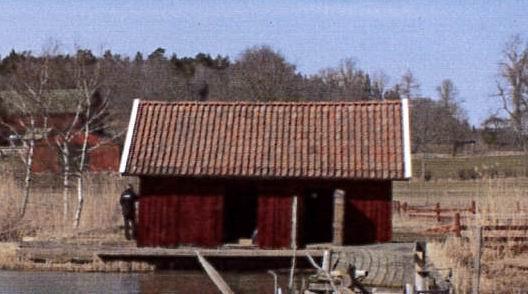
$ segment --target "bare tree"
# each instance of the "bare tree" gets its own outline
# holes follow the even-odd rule
[[[482,122],[481,127],[481,137],[486,144],[491,146],[496,149],[507,147],[511,147],[515,141],[515,136],[512,131],[512,129],[508,120],[495,114],[492,114]]]
[[[67,92],[70,104],[74,107],[74,111],[71,115],[65,127],[57,132],[55,142],[60,154],[63,175],[63,219],[67,222],[69,214],[69,199],[72,178],[76,179],[77,203],[74,212],[74,218],[73,225],[75,229],[79,226],[84,205],[84,177],[90,152],[118,136],[123,132],[118,132],[104,140],[90,141],[94,134],[104,134],[107,126],[104,121],[107,117],[109,105],[108,94],[103,88],[104,82],[104,76],[102,72],[101,60],[94,57],[89,51],[79,49],[70,66],[72,83],[75,87]]]
[[[79,225],[84,204],[84,172],[86,168],[87,157],[91,151],[100,146],[99,144],[89,146],[89,138],[92,133],[104,131],[105,126],[101,121],[107,113],[108,107],[108,95],[102,95],[100,91],[103,83],[103,79],[101,72],[100,62],[91,64],[86,61],[82,54],[78,54],[76,59],[75,68],[76,93],[79,95],[75,98],[80,106],[81,126],[80,135],[81,133],[82,143],[79,156],[76,158],[77,168],[77,205],[74,217],[74,226],[76,229]]]
[[[442,101],[436,101],[429,98],[415,98],[412,103],[411,122],[413,141],[412,152],[432,152],[432,145],[452,145],[458,141],[467,140],[471,131],[468,123],[464,116],[464,112],[459,106],[455,104],[453,110],[447,109]]]
[[[9,90],[2,92],[0,95],[4,105],[11,110],[11,115],[5,118],[0,116],[0,124],[9,129],[10,135],[9,141],[12,145],[21,144],[23,148],[20,156],[25,168],[23,195],[19,211],[20,218],[24,217],[30,197],[31,185],[33,174],[33,164],[35,147],[37,141],[47,141],[49,109],[50,101],[49,56],[45,55],[40,58],[33,58],[27,53],[18,64],[13,72],[10,76],[9,85]]]
[[[348,58],[341,61],[338,67],[321,70],[319,74],[326,88],[328,99],[334,99],[341,100],[343,99],[355,101],[362,100],[367,100],[372,98],[372,84],[369,75],[357,67],[355,62],[352,58]]]
[[[503,105],[503,109],[508,115],[514,131],[516,135],[516,141],[526,152],[528,147],[526,143],[528,115],[528,44],[524,44],[519,35],[517,35],[507,42],[503,51],[502,59],[499,65],[499,75],[500,79],[497,83],[497,92],[496,96],[500,98]]]
[[[57,134],[55,137],[55,143],[59,151],[60,161],[62,166],[63,188],[63,222],[66,223],[68,219],[69,211],[69,198],[71,185],[70,181],[73,174],[72,169],[72,148],[71,144],[78,132],[80,127],[81,115],[83,111],[83,107],[82,100],[76,100],[76,109],[72,119],[68,123],[66,127],[61,130],[57,130]],[[74,99],[78,97],[73,97]]]
[[[248,49],[243,52],[230,69],[231,73],[230,89],[231,87],[232,98],[247,100],[265,101],[270,100],[284,100],[299,99],[299,94],[298,84],[302,77],[296,73],[296,67],[292,64],[288,63],[282,55],[267,46],[260,46]]]
[[[420,85],[410,70],[407,70],[402,76],[400,81],[399,88],[399,92],[402,98],[410,99],[413,98],[418,97],[420,94]]]
[[[441,82],[441,84],[436,89],[438,96],[439,99],[445,108],[451,111],[454,111],[454,109],[458,103],[457,100],[458,94],[458,90],[450,79],[446,79]]]
[[[384,94],[388,85],[390,80],[389,76],[382,71],[376,71],[378,72],[374,72],[372,80],[372,94],[375,99],[382,99],[384,98]]]

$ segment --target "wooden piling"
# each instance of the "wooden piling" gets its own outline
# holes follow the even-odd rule
[[[333,229],[333,238],[332,242],[334,246],[342,246],[343,244],[344,221],[345,207],[345,191],[340,189],[336,189],[333,196],[334,198],[334,206]]]
[[[475,240],[475,244],[474,267],[473,278],[472,289],[472,293],[477,294],[479,293],[480,287],[481,264],[482,247],[482,243],[483,239],[482,236],[482,227],[477,225],[476,229]]]
[[[329,250],[324,250],[323,255],[322,265],[322,269],[327,272],[331,272],[331,251]]]
[[[414,253],[415,269],[415,282],[414,289],[417,291],[423,291],[427,290],[427,286],[428,272],[426,268],[426,242],[416,242],[415,247]]]

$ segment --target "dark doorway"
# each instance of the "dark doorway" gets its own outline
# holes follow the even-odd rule
[[[255,188],[250,186],[235,186],[231,187],[228,187],[224,199],[224,243],[238,243],[240,238],[247,239],[252,238],[257,224],[257,192]]]
[[[334,207],[333,202],[333,192],[329,189],[311,189],[306,191],[304,195],[302,221],[302,236],[303,244],[326,243],[332,242],[333,230],[332,226],[333,222],[333,211]]]

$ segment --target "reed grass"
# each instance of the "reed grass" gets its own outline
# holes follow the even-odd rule
[[[31,192],[27,210],[24,218],[20,219],[18,213],[22,192],[22,184],[15,171],[5,170],[0,173],[2,180],[0,187],[0,234],[0,238],[4,241],[20,240],[24,237],[51,238],[61,238],[84,232],[106,230],[117,227],[122,225],[122,219],[118,202],[120,193],[125,189],[127,183],[137,183],[135,179],[122,177],[115,173],[86,174],[84,181],[84,192],[85,196],[84,207],[79,228],[73,229],[73,216],[77,201],[76,188],[72,185],[69,195],[68,204],[70,209],[67,219],[63,219],[63,191],[57,176],[49,175],[36,175]]]
[[[450,269],[454,272],[452,280],[456,293],[471,293],[474,270],[474,258],[477,253],[476,239],[478,227],[488,225],[528,225],[528,190],[525,185],[517,185],[516,183],[528,180],[519,178],[515,180],[483,180],[473,183],[474,187],[480,186],[471,193],[466,190],[465,197],[437,197],[431,198],[431,194],[425,191],[432,191],[426,184],[422,184],[422,190],[414,191],[412,197],[403,197],[395,200],[408,201],[415,204],[430,204],[438,202],[444,207],[466,207],[471,200],[476,200],[478,210],[476,215],[462,222],[472,228],[464,233],[462,238],[450,237],[441,241],[431,241],[428,245],[429,258],[437,268]],[[525,243],[510,241],[505,241],[492,248],[490,241],[483,241],[481,265],[480,293],[522,293],[519,291],[528,289],[528,251]],[[434,220],[412,219],[396,216],[393,219],[395,230],[413,230],[417,232],[423,231],[423,227],[438,225]],[[504,236],[527,236],[527,231],[503,231],[501,232],[484,232],[485,236],[497,235]],[[453,187],[468,186],[454,182],[450,189],[456,191]],[[431,183],[433,187],[442,185]],[[420,195],[419,191],[423,190],[424,194]]]

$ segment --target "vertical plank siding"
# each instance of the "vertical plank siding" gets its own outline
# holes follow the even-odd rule
[[[141,196],[139,201],[138,232],[137,240],[138,246],[151,246],[174,247],[181,245],[188,245],[214,247],[222,244],[223,195],[218,189],[212,188],[205,189],[199,185],[193,189],[188,182],[173,181],[169,179],[141,178]]]
[[[361,244],[390,241],[392,237],[392,208],[391,204],[392,196],[392,186],[390,181],[384,181],[375,183],[361,182],[349,186],[344,189],[347,191],[346,197],[345,212],[345,231],[344,236],[345,240],[345,244]]]
[[[258,205],[257,228],[258,228],[257,241],[258,246],[262,248],[289,248],[291,243],[290,239],[291,229],[291,214],[292,196],[288,195],[274,195],[267,193],[258,197]]]
[[[391,200],[392,186],[390,181],[353,181],[269,180],[257,180],[211,179],[142,177],[139,206],[138,227],[138,246],[150,246],[173,247],[184,245],[208,247],[216,247],[223,244],[224,204],[225,187],[229,185],[246,184],[254,185],[258,189],[257,212],[257,245],[262,248],[286,248],[290,246],[292,195],[299,195],[298,240],[302,240],[303,232],[303,199],[306,188],[323,187],[331,189],[341,189],[345,191],[344,245],[361,244],[390,241],[392,228],[391,221]]]

